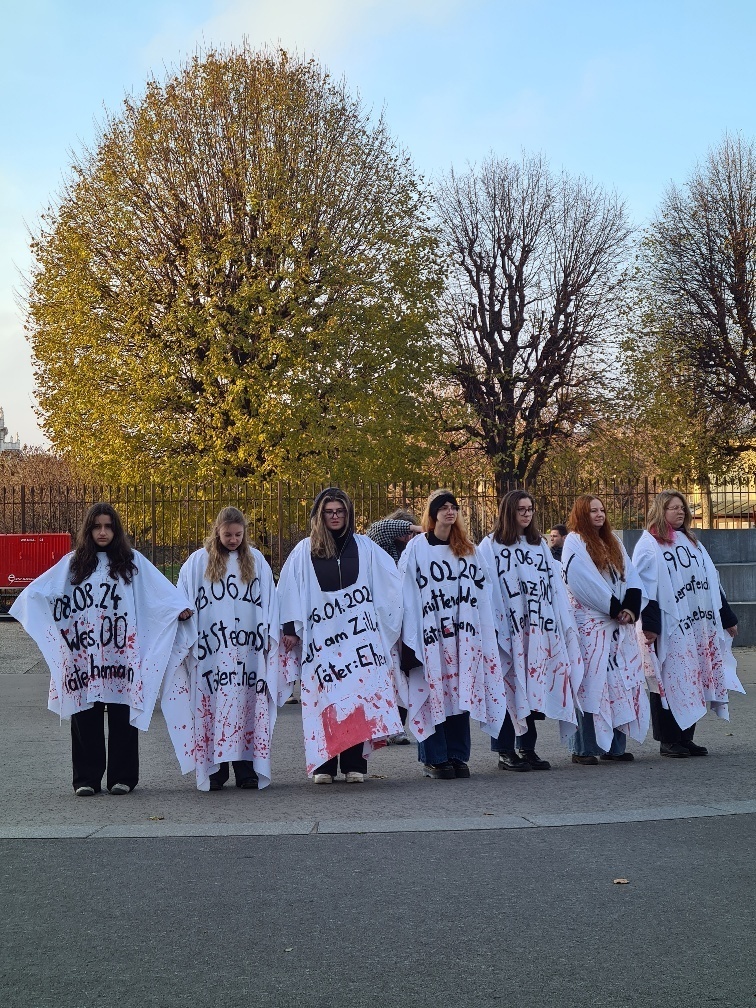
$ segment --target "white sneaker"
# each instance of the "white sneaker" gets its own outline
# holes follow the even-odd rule
[[[333,781],[333,777],[329,774],[322,773],[318,774],[314,774],[312,778],[314,784],[331,784]]]
[[[364,783],[364,774],[359,772],[347,772],[345,775],[345,781],[348,783]]]
[[[95,795],[95,791],[93,787],[89,786],[81,786],[75,789],[75,795],[78,797],[90,797]]]
[[[109,788],[109,793],[113,795],[123,795],[129,793],[130,789],[127,785],[121,783],[117,783]]]

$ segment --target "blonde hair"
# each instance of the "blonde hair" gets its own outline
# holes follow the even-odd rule
[[[460,511],[458,511],[455,523],[451,526],[448,544],[455,556],[460,557],[473,555],[475,551],[475,546],[470,537]],[[430,511],[434,500],[443,495],[454,496],[449,490],[441,488],[431,493],[427,500],[420,524],[425,532],[434,531],[436,524],[436,519],[431,516]]]
[[[210,533],[204,542],[204,547],[208,554],[208,561],[205,573],[205,577],[212,582],[220,581],[226,574],[229,551],[220,540],[219,533],[223,526],[235,524],[241,525],[244,530],[242,540],[237,550],[240,575],[243,583],[251,583],[255,577],[255,563],[247,533],[247,521],[243,513],[235,507],[229,506],[222,509],[216,518]]]
[[[680,500],[684,509],[684,523],[680,530],[693,544],[698,545],[697,538],[691,530],[692,514],[688,502],[680,492],[675,490],[662,490],[656,497],[650,506],[647,518],[647,529],[659,543],[672,543],[674,539],[674,531],[666,519],[666,510],[672,500],[676,498]]]
[[[587,551],[594,565],[600,570],[606,570],[611,566],[624,577],[624,557],[619,541],[612,531],[608,516],[599,530],[591,524],[590,515],[591,503],[596,500],[603,504],[597,496],[590,494],[584,494],[575,499],[568,521],[568,526],[571,532],[579,534],[585,543]]]

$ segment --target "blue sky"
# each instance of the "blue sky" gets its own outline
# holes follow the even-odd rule
[[[11,432],[32,445],[45,442],[34,418],[32,368],[14,293],[31,264],[26,231],[58,189],[75,151],[95,136],[95,121],[105,107],[116,110],[125,92],[139,94],[149,74],[162,75],[200,45],[221,45],[247,38],[253,45],[278,42],[319,59],[377,111],[383,110],[392,133],[429,176],[485,158],[488,153],[518,157],[521,150],[542,152],[554,167],[589,176],[624,197],[634,224],[644,226],[671,180],[682,182],[726,130],[756,137],[756,4],[750,0],[654,0],[250,0],[130,0],[122,5],[81,0],[10,0],[4,9],[0,67],[0,400]]]

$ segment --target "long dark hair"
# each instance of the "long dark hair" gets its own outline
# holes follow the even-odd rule
[[[134,552],[129,542],[119,516],[115,509],[108,503],[101,502],[91,506],[77,535],[75,550],[70,566],[71,583],[75,585],[81,583],[92,574],[97,565],[98,548],[92,536],[92,532],[96,518],[103,515],[110,517],[114,536],[106,551],[109,562],[109,574],[113,579],[122,578],[126,584],[130,584],[137,569],[134,559]]]
[[[529,545],[538,545],[541,541],[541,535],[535,516],[535,501],[529,493],[519,490],[509,491],[502,499],[498,514],[496,527],[493,532],[493,538],[498,543],[509,546],[513,545],[517,542],[520,535],[524,535]],[[529,524],[521,532],[517,520],[517,508],[522,500],[529,500],[533,506],[533,516]]]
[[[320,493],[316,498],[311,511],[310,543],[311,555],[320,558],[333,558],[337,556],[336,542],[332,533],[327,527],[323,512],[326,505],[330,503],[340,504],[347,511],[347,518],[344,535],[346,540],[350,534],[354,534],[355,529],[354,506],[348,495],[339,488],[330,487]]]

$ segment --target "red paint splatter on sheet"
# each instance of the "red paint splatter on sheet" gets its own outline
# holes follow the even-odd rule
[[[343,720],[339,720],[334,706],[329,706],[323,711],[322,720],[326,748],[329,755],[336,755],[348,748],[378,735],[378,718],[367,718],[363,707],[357,707],[346,716]]]

